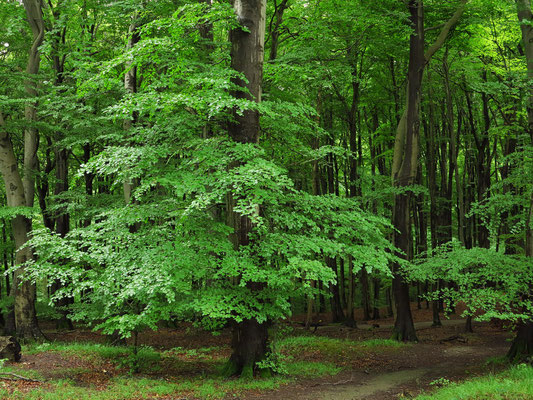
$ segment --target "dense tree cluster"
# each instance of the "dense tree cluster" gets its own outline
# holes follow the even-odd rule
[[[295,312],[305,313],[308,327],[314,313],[330,311],[334,320],[355,327],[354,308],[362,305],[365,319],[379,318],[382,305],[395,315],[395,339],[417,341],[409,302],[427,298],[432,303],[435,326],[440,324],[439,310],[464,302],[467,314],[513,321],[518,334],[509,355],[518,358],[533,352],[533,308],[530,299],[533,276],[533,23],[530,0],[377,0],[193,0],[46,0],[5,0],[0,5],[0,171],[4,184],[0,186],[0,255],[4,274],[0,288],[4,330],[25,339],[42,339],[35,308],[54,315],[61,327],[79,320],[120,339],[171,320],[193,321],[209,330],[230,326],[234,333],[228,374],[252,375],[268,352],[268,331],[272,323]]]

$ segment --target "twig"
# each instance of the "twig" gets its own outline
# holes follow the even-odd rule
[[[38,382],[42,383],[43,381],[33,379],[22,376],[14,373],[4,372],[0,372],[0,376],[12,376],[17,379],[32,382]],[[13,380],[15,379],[10,379]],[[8,377],[7,379],[9,379]]]

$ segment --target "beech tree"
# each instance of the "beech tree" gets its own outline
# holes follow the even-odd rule
[[[37,112],[37,87],[36,76],[39,72],[40,62],[40,55],[39,48],[43,42],[44,36],[44,24],[40,0],[28,0],[23,2],[26,12],[27,20],[31,29],[33,37],[27,63],[26,72],[25,88],[28,98],[24,113],[26,121],[26,126],[24,132],[24,156],[22,169],[19,166],[13,148],[13,143],[8,133],[5,129],[5,118],[0,111],[0,170],[6,189],[7,205],[16,209],[16,214],[12,219],[12,228],[16,249],[16,264],[22,267],[27,261],[33,258],[31,247],[22,248],[26,243],[31,233],[32,225],[29,212],[24,212],[25,207],[32,208],[34,203],[35,177],[37,162],[38,131],[35,125]],[[38,326],[35,311],[35,302],[36,296],[35,285],[30,282],[19,279],[24,273],[24,269],[20,268],[15,274],[12,288],[14,300],[14,325],[7,325],[7,331],[23,339],[31,340],[43,338]]]
[[[438,324],[445,304],[463,300],[472,319],[480,312],[516,322],[519,334],[509,356],[529,354],[531,332],[529,307],[517,312],[516,306],[528,304],[529,262],[524,256],[531,253],[531,10],[529,1],[463,0],[447,1],[282,0],[188,1],[177,0],[107,2],[88,0],[35,2],[0,1],[0,170],[4,183],[0,189],[0,256],[5,274],[0,281],[3,309],[15,304],[13,319],[5,318],[4,329],[25,338],[39,338],[33,302],[50,314],[88,324],[116,338],[136,337],[143,329],[158,329],[163,321],[190,321],[213,332],[229,326],[233,331],[233,350],[226,373],[248,376],[276,369],[276,354],[271,354],[269,332],[281,318],[305,313],[308,327],[313,320],[338,321],[355,328],[355,309],[361,306],[365,320],[397,312],[393,336],[400,340],[416,340],[410,308],[423,306],[423,299],[433,301],[434,323]],[[491,284],[490,300],[482,303],[472,296]],[[506,279],[511,269],[521,270],[522,280]],[[498,298],[514,306],[500,314]]]
[[[237,98],[242,98],[261,103],[266,15],[266,0],[234,0],[233,5],[237,20],[241,26],[232,29],[230,33],[231,47],[231,67],[243,75],[235,80],[235,84],[240,89],[232,94]],[[233,338],[232,343],[233,353],[229,362],[230,374],[252,375],[256,362],[263,360],[267,352],[268,327],[269,321],[258,321],[255,317],[238,323],[233,329]],[[234,113],[234,120],[229,123],[228,132],[231,139],[237,143],[248,144],[255,144],[259,142],[260,132],[259,111],[255,108]],[[237,204],[230,191],[227,202],[228,218],[233,229],[232,240],[237,249],[250,244],[254,224],[251,216],[244,215],[236,209]],[[264,287],[263,283],[250,281],[245,284],[253,291],[259,291]],[[253,212],[258,216],[261,212],[260,205],[256,204]]]
[[[529,0],[517,0],[516,2],[518,17],[520,24],[522,35],[522,39],[527,66],[527,71],[528,81],[530,85],[529,96],[527,103],[528,132],[530,137],[530,145],[533,145],[533,85],[530,84],[533,82],[533,27],[531,23],[533,20],[533,14],[531,10],[531,4]],[[516,335],[507,356],[512,359],[523,359],[529,357],[533,354],[533,321],[526,317],[524,320],[520,321]],[[525,234],[525,253],[527,257],[533,257],[533,192],[531,192],[529,203],[529,211],[526,215]],[[522,296],[528,297],[527,293],[523,293]],[[532,289],[530,285],[529,291]]]
[[[467,0],[463,0],[452,18],[445,23],[435,43],[425,51],[424,29],[424,6],[422,1],[413,1],[409,2],[410,21],[414,30],[410,38],[410,52],[407,89],[407,101],[406,108],[397,128],[392,169],[393,185],[399,188],[405,188],[415,183],[418,168],[420,117],[420,102],[422,79],[425,65],[442,46],[450,30],[458,21],[464,10]],[[400,340],[413,341],[417,340],[410,309],[409,290],[408,284],[403,281],[399,271],[400,266],[397,262],[392,269],[395,275],[393,283],[397,312],[393,336]],[[396,229],[394,240],[395,246],[400,249],[407,260],[412,259],[412,255],[410,211],[410,201],[411,195],[408,189],[395,195],[393,222]]]

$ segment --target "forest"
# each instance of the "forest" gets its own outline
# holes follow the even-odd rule
[[[0,0],[0,331],[0,399],[254,399],[394,399],[402,397],[442,399],[533,398],[533,304],[533,13],[528,0]]]

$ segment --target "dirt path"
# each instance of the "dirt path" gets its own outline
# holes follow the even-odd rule
[[[403,384],[417,379],[429,372],[429,369],[416,369],[412,370],[406,370],[395,372],[381,374],[373,378],[362,384],[358,385],[353,384],[349,385],[336,386],[320,394],[320,399],[329,400],[365,399],[377,393],[389,391]]]
[[[300,382],[259,398],[267,400],[360,400],[389,400],[398,399],[398,396],[412,397],[425,390],[429,390],[435,387],[432,383],[439,379],[453,381],[463,380],[473,376],[487,373],[500,368],[486,361],[505,355],[509,344],[506,340],[507,334],[496,331],[487,324],[475,324],[476,333],[462,336],[460,341],[452,341],[442,340],[454,335],[464,322],[464,320],[445,320],[442,328],[430,328],[431,322],[417,323],[417,329],[424,329],[419,336],[423,338],[421,343],[412,345],[397,353],[375,357],[376,366],[368,369],[352,368],[332,378],[319,380],[312,382]],[[433,335],[438,335],[439,339],[429,339]],[[380,330],[388,327],[381,325]]]

